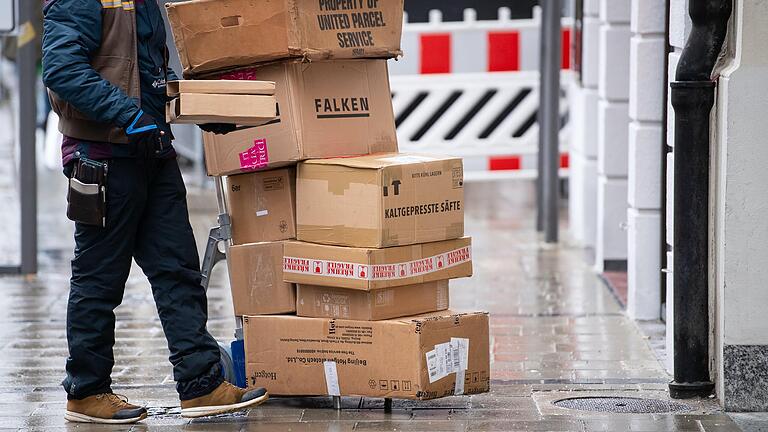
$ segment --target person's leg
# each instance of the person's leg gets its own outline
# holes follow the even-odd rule
[[[130,269],[137,224],[141,217],[145,197],[144,178],[135,161],[126,159],[110,161],[107,188],[107,226],[103,228],[76,223],[74,257],[71,264],[72,274],[67,313],[67,335],[69,354],[66,365],[67,376],[62,383],[70,399],[83,399],[89,396],[111,392],[111,373],[114,363],[113,355],[115,316],[113,311],[122,301],[125,285]]]
[[[147,201],[136,238],[134,257],[150,281],[156,304],[168,344],[178,391],[182,400],[195,398],[209,393],[222,383],[219,346],[207,330],[207,297],[201,282],[200,264],[192,229],[189,220],[186,198],[186,191],[176,159],[151,160],[153,168]]]

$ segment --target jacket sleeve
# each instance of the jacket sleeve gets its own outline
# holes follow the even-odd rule
[[[179,79],[179,77],[176,73],[173,68],[170,67],[170,58],[171,52],[167,45],[166,46],[166,66],[167,78],[167,82],[180,80]]]
[[[176,73],[173,69],[169,67],[168,70],[167,76],[167,80],[168,82],[173,81],[177,81],[180,79]]]
[[[55,0],[46,7],[44,19],[43,52],[43,79],[46,86],[64,100],[94,121],[113,124],[119,127],[127,125],[139,111],[137,103],[122,90],[101,77],[91,66],[91,60],[101,43],[102,19],[102,6],[98,0]]]

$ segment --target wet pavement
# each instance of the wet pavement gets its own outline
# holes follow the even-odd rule
[[[492,372],[491,393],[423,402],[395,401],[392,413],[385,413],[381,399],[343,398],[343,410],[335,411],[329,398],[278,399],[245,413],[192,421],[181,419],[164,338],[148,284],[138,268],[132,270],[123,304],[115,311],[118,318],[114,390],[149,408],[151,416],[142,424],[131,426],[97,426],[66,423],[63,419],[65,396],[59,385],[67,352],[64,327],[72,228],[64,216],[64,183],[59,173],[43,172],[40,179],[41,270],[37,278],[9,277],[1,278],[0,353],[0,430],[273,431],[730,431],[740,430],[730,417],[720,411],[715,399],[685,401],[686,410],[669,414],[618,414],[578,411],[555,407],[554,402],[567,398],[605,396],[635,397],[668,400],[667,383],[670,379],[657,357],[660,323],[642,325],[644,332],[624,314],[616,300],[585,262],[585,251],[565,243],[557,247],[545,246],[534,231],[530,183],[492,183],[467,185],[467,232],[474,237],[475,277],[452,282],[451,297],[453,310],[488,310],[491,314]],[[232,340],[234,321],[224,265],[215,270],[209,295],[211,332],[221,341]],[[189,199],[200,247],[216,217],[211,192],[192,191]],[[754,431],[766,423],[752,416]]]

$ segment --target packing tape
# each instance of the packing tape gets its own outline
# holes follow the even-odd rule
[[[471,246],[467,246],[449,251],[433,256],[405,262],[385,264],[362,264],[331,260],[290,257],[284,257],[283,264],[283,273],[289,273],[331,277],[347,279],[372,281],[404,279],[434,273],[467,263],[471,261]]]
[[[456,372],[456,377],[454,395],[463,395],[464,393],[465,385],[464,387],[465,381],[466,372],[465,370],[461,370]]]
[[[327,389],[328,395],[333,396],[341,396],[338,378],[337,366],[334,361],[324,361],[324,370]]]

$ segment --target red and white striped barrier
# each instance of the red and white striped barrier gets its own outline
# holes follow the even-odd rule
[[[439,73],[463,73],[529,71],[538,70],[539,57],[540,21],[539,8],[534,9],[534,19],[511,20],[508,8],[500,8],[499,19],[495,21],[477,21],[474,9],[465,9],[464,20],[460,22],[442,22],[441,11],[433,10],[430,14],[430,23],[405,23],[402,38],[403,58],[391,63],[390,70],[393,75],[430,74]],[[572,18],[564,18],[562,36],[562,63],[564,69],[570,69],[570,48]]]
[[[404,58],[390,62],[391,87],[400,148],[404,151],[430,152],[456,155],[464,158],[466,181],[511,178],[535,178],[537,171],[539,81],[538,77],[540,16],[536,7],[533,20],[509,20],[509,9],[501,8],[498,21],[477,21],[473,10],[466,10],[463,22],[441,22],[439,11],[432,11],[429,23],[405,23],[403,34]],[[561,98],[561,175],[566,175],[568,166],[568,107],[566,89],[571,73],[563,72],[564,83]],[[563,20],[563,68],[570,68],[570,17]]]

